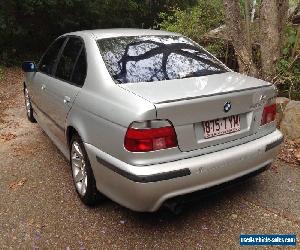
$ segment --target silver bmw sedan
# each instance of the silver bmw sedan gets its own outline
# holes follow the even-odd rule
[[[260,172],[268,167],[274,159],[283,139],[282,134],[276,129],[275,122],[276,107],[275,102],[276,90],[274,86],[267,82],[233,72],[198,44],[183,35],[163,31],[134,29],[109,29],[105,30],[90,30],[71,33],[58,37],[48,48],[38,63],[27,61],[21,66],[25,72],[24,91],[27,117],[32,122],[37,121],[42,128],[70,162],[76,191],[83,202],[88,205],[94,205],[102,194],[126,207],[136,211],[155,211],[173,198],[203,190]]]

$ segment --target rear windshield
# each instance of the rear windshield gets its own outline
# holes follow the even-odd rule
[[[102,56],[109,72],[114,80],[119,84],[141,82],[148,82],[177,79],[223,73],[227,71],[226,67],[196,44],[187,38],[178,36],[136,36],[134,37],[118,37],[102,39],[97,41]]]

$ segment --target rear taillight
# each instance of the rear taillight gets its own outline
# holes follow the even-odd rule
[[[154,121],[136,122],[132,123],[127,130],[124,141],[124,145],[127,150],[133,152],[146,152],[164,149],[170,148],[178,146],[176,133],[174,127],[168,121],[162,120],[152,120]]]
[[[263,112],[261,121],[261,125],[264,125],[271,122],[275,120],[276,114],[276,104],[273,104],[265,106]]]

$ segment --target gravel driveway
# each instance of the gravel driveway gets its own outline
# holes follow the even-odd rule
[[[276,233],[280,234],[297,233],[299,247],[300,217],[300,164],[289,164],[277,159],[272,168],[259,176],[249,180],[243,184],[213,196],[189,204],[181,215],[175,216],[166,211],[149,214],[132,212],[107,199],[96,207],[92,208],[85,207],[77,197],[72,181],[70,167],[62,155],[37,124],[32,124],[27,121],[23,104],[22,85],[22,72],[18,69],[5,69],[5,73],[0,82],[0,239],[0,249],[25,249],[137,249],[146,248],[175,249],[239,249],[239,234],[244,233]]]

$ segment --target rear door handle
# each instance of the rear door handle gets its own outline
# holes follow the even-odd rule
[[[42,84],[41,89],[44,90],[46,89],[46,85],[44,84]]]
[[[72,99],[68,96],[64,96],[64,101],[63,99],[64,104],[68,104],[71,100]]]

